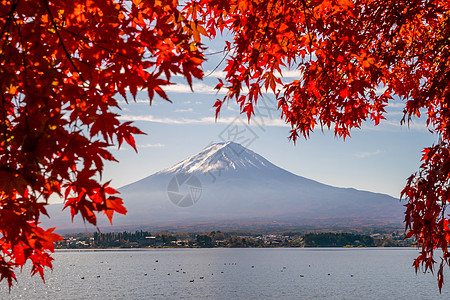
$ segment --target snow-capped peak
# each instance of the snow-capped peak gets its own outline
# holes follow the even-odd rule
[[[170,173],[174,172],[193,173],[206,173],[219,170],[224,171],[228,170],[249,169],[268,169],[277,168],[277,167],[261,156],[237,143],[231,142],[214,143],[198,153],[175,165],[167,169],[161,171],[160,173]]]

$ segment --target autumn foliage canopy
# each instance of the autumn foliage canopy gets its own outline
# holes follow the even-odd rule
[[[384,118],[385,108],[395,97],[404,103],[404,124],[414,117],[425,116],[429,130],[441,136],[441,142],[424,150],[423,162],[418,172],[409,178],[402,194],[406,201],[405,225],[409,236],[414,236],[422,249],[414,263],[415,269],[433,270],[435,248],[444,250],[438,274],[439,288],[443,282],[443,266],[450,263],[448,215],[444,213],[450,194],[449,180],[450,174],[450,2],[446,0],[414,1],[352,0],[201,0],[184,3],[165,0],[129,1],[107,0],[83,1],[5,0],[0,3],[0,224],[1,240],[0,275],[11,285],[15,278],[14,271],[28,260],[32,262],[32,273],[43,273],[44,267],[51,267],[53,242],[61,238],[50,230],[39,228],[39,220],[51,195],[58,195],[65,199],[65,207],[95,225],[98,212],[103,212],[111,220],[114,213],[127,213],[121,200],[113,188],[99,180],[104,162],[114,160],[107,147],[125,142],[135,148],[133,135],[143,133],[128,122],[120,122],[113,110],[119,107],[117,95],[127,99],[127,90],[135,97],[138,90],[146,89],[150,103],[155,95],[168,100],[164,88],[175,74],[183,75],[188,83],[203,77],[204,48],[202,41],[213,38],[225,31],[233,35],[224,50],[227,55],[224,80],[218,82],[217,89],[227,89],[226,97],[215,102],[218,116],[223,102],[235,100],[250,120],[262,91],[273,91],[284,120],[291,125],[290,136],[294,142],[300,137],[307,138],[316,127],[328,128],[344,139],[365,120],[378,125]],[[281,81],[283,70],[298,69],[302,76],[291,82]]]

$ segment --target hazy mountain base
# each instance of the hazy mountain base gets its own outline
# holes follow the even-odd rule
[[[112,231],[132,230],[141,228],[154,229],[194,230],[231,229],[264,228],[296,228],[301,227],[305,228],[396,227],[402,226],[404,208],[399,200],[386,195],[347,188],[338,188],[327,185],[293,174],[274,165],[259,155],[238,144],[229,142],[212,145],[174,166],[119,189],[128,212],[126,216],[116,214],[113,219],[114,227],[110,226],[106,217],[100,218],[97,225],[102,230]],[[57,227],[58,232],[77,232],[96,229],[92,226],[85,224],[76,216],[73,225],[70,221],[71,217],[68,211],[61,212],[63,205],[50,205],[48,211],[51,217],[50,221],[42,220],[45,227]],[[190,205],[179,205],[178,201],[191,200]]]
[[[178,222],[163,222],[150,225],[149,224],[129,225],[116,225],[116,220],[121,216],[115,215],[113,219],[113,224],[112,226],[104,215],[98,215],[98,227],[83,222],[79,216],[75,216],[73,224],[71,221],[71,217],[68,210],[61,211],[63,206],[61,203],[57,205],[52,205],[51,215],[51,219],[45,222],[48,227],[55,227],[51,224],[58,224],[56,231],[60,234],[101,231],[99,232],[116,232],[141,230],[155,232],[166,230],[176,232],[206,232],[215,230],[232,231],[247,231],[271,234],[287,231],[295,231],[304,232],[308,231],[325,232],[345,232],[366,234],[381,233],[404,232],[404,225],[400,222],[395,223],[391,222],[381,223],[379,219],[374,220],[359,218],[354,218],[350,220],[347,218],[317,218],[313,219],[299,218],[295,219],[279,218],[280,221],[268,221],[261,218],[242,220],[191,222],[182,223]]]

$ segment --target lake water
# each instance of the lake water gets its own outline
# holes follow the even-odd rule
[[[444,287],[441,296],[438,291],[436,277],[431,274],[415,273],[411,266],[418,249],[402,248],[276,248],[254,249],[215,249],[171,249],[84,251],[59,251],[54,254],[54,270],[47,272],[45,286],[39,276],[30,277],[27,267],[18,277],[18,281],[9,294],[5,282],[1,282],[0,295],[1,299],[448,299],[450,295],[450,284]],[[450,272],[446,271],[446,280],[450,280]]]

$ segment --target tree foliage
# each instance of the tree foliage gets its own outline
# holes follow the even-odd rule
[[[354,246],[358,246],[371,247],[375,246],[375,241],[371,236],[367,235],[356,234],[346,233],[308,233],[303,236],[303,240],[306,247],[335,247]]]
[[[118,1],[5,0],[0,3],[0,65],[1,110],[0,137],[0,222],[2,254],[0,261],[0,273],[10,284],[14,276],[12,269],[30,259],[42,276],[42,267],[51,265],[51,259],[43,254],[52,251],[51,242],[59,238],[50,231],[42,231],[38,225],[39,216],[45,213],[45,205],[52,194],[62,195],[73,214],[80,213],[87,222],[96,223],[96,212],[104,212],[111,219],[113,212],[126,212],[114,189],[98,181],[105,160],[115,160],[106,148],[116,142],[120,146],[124,140],[135,148],[133,135],[142,133],[129,123],[120,123],[111,109],[119,106],[114,96],[118,93],[125,98],[128,89],[134,97],[139,89],[146,88],[151,101],[155,93],[167,100],[163,87],[170,83],[171,74],[183,74],[188,82],[204,76],[200,68],[203,61],[202,37],[213,38],[225,29],[235,37],[227,43],[226,78],[217,85],[217,89],[227,89],[227,95],[215,103],[217,117],[224,102],[235,99],[243,112],[251,119],[254,106],[264,90],[272,90],[284,119],[291,127],[290,136],[294,142],[300,137],[306,138],[318,126],[328,128],[344,139],[365,120],[377,124],[384,119],[385,108],[396,96],[405,103],[403,124],[425,113],[429,130],[441,136],[442,142],[424,150],[423,163],[418,172],[410,177],[401,196],[407,199],[405,222],[409,236],[415,236],[422,249],[413,266],[433,270],[435,248],[442,248],[443,255],[438,275],[439,289],[443,284],[442,267],[450,262],[448,217],[445,210],[450,192],[448,182],[450,174],[450,116],[449,112],[450,94],[450,3],[446,0],[353,0],[197,0],[178,5],[177,1]],[[292,82],[282,82],[282,72],[287,68],[299,69],[301,76]]]
[[[104,212],[110,220],[114,213],[126,214],[122,200],[108,183],[99,183],[104,161],[115,161],[108,148],[115,143],[120,146],[124,141],[136,149],[133,135],[143,133],[128,122],[121,123],[112,109],[120,107],[114,96],[118,93],[127,100],[127,89],[135,97],[138,90],[147,89],[150,103],[155,94],[169,100],[161,87],[170,84],[171,74],[183,74],[190,85],[193,78],[202,78],[200,66],[203,61],[196,24],[185,19],[173,0],[128,2],[107,0],[85,1],[40,0],[36,1],[5,0],[0,3],[0,206],[0,250],[0,275],[11,285],[15,276],[13,270],[31,259],[33,274],[39,272],[43,277],[43,267],[52,267],[49,252],[53,251],[53,242],[61,238],[50,229],[45,231],[39,227],[39,217],[46,214],[45,207],[51,195],[56,194],[65,199],[65,208],[70,209],[73,216],[79,213],[84,220],[95,225],[97,212]]]
[[[450,2],[446,0],[412,1],[356,0],[301,0],[295,1],[277,0],[273,1],[259,0],[198,0],[189,5],[193,18],[200,18],[211,36],[215,36],[217,31],[228,30],[233,33],[234,40],[226,45],[230,54],[225,68],[226,74],[225,82],[220,82],[217,88],[226,88],[228,92],[226,96],[215,103],[217,115],[223,103],[231,99],[237,100],[242,111],[250,118],[253,113],[253,108],[264,89],[274,93],[283,117],[291,127],[291,137],[294,143],[299,136],[307,138],[316,126],[332,129],[338,137],[349,137],[351,129],[360,127],[363,121],[369,120],[376,125],[385,118],[385,108],[395,95],[405,103],[402,124],[425,113],[428,129],[441,137],[442,142],[424,150],[423,163],[418,173],[411,175],[400,197],[407,199],[405,221],[408,237],[415,236],[421,249],[421,253],[414,263],[415,269],[433,270],[435,248],[442,248],[443,255],[438,274],[439,290],[443,283],[443,264],[450,264],[448,216],[445,211],[450,195],[450,106]],[[284,84],[281,80],[282,73],[285,68],[297,68],[301,73],[301,78]],[[244,86],[249,92],[242,93]]]

